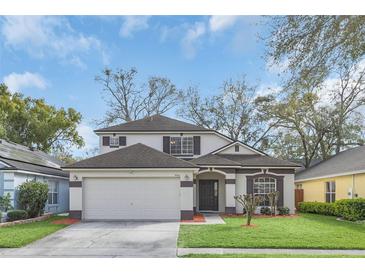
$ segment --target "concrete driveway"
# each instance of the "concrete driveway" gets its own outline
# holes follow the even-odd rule
[[[179,222],[86,222],[72,225],[22,248],[12,249],[0,249],[0,257],[47,257],[51,256],[60,257],[175,257],[178,233],[179,229]]]

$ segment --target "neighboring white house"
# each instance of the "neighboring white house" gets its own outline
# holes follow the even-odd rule
[[[159,220],[192,219],[194,212],[212,212],[241,213],[243,209],[234,199],[236,194],[252,193],[262,195],[278,189],[280,193],[279,206],[286,206],[294,213],[294,172],[298,165],[290,162],[273,158],[241,142],[235,141],[215,131],[160,115],[150,117],[123,124],[97,130],[94,132],[100,137],[100,155],[66,166],[64,170],[70,171],[70,212],[72,216],[88,220]],[[265,206],[268,202],[264,202],[261,206]]]
[[[46,205],[45,211],[57,213],[60,212],[67,212],[69,209],[69,174],[59,168],[62,164],[61,162],[43,152],[31,149],[27,147],[0,139],[0,197],[9,193],[11,197],[12,206],[18,209],[17,200],[17,187],[26,181],[35,180],[42,182],[47,183],[49,188],[48,201]]]

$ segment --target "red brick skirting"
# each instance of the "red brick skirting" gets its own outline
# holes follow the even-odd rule
[[[52,213],[47,213],[43,215],[38,217],[28,219],[20,220],[15,221],[11,222],[0,223],[0,227],[6,227],[20,224],[24,224],[36,222],[45,220],[51,217],[52,215]]]

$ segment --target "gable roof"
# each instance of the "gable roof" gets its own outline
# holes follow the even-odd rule
[[[94,131],[97,133],[106,132],[126,132],[135,131],[139,132],[148,131],[153,131],[157,132],[162,131],[213,131],[200,126],[199,126],[161,115],[153,115],[153,116],[121,124],[100,129]]]
[[[140,143],[138,143],[133,145],[120,149],[83,160],[64,167],[64,169],[98,169],[103,168],[107,169],[120,168],[199,168],[192,163],[182,160],[160,151]]]
[[[68,177],[68,172],[62,171],[60,167],[63,163],[51,156],[41,151],[36,150],[32,150],[27,147],[0,139],[0,161],[7,166],[0,168],[0,170],[13,170],[33,172],[42,174],[49,175],[64,177]]]
[[[246,155],[218,154],[214,154],[210,153],[210,154],[205,155],[195,159],[191,160],[192,163],[199,165],[207,165],[228,166],[251,167],[291,167],[296,168],[301,166],[294,163],[287,161],[278,159],[265,155]]]
[[[365,146],[360,146],[358,147],[349,149],[331,157],[331,158],[318,163],[307,169],[296,174],[295,177],[295,181],[303,181],[312,179],[316,178],[327,177],[331,177],[361,172],[365,173]]]
[[[217,154],[231,147],[236,144],[238,144],[243,147],[256,153],[263,155],[267,155],[267,154],[255,148],[248,145],[248,144],[241,142],[243,141],[235,140],[237,141],[233,141],[230,143],[210,153],[215,154]]]

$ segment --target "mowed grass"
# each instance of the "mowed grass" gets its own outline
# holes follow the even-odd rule
[[[53,216],[49,219],[42,221],[26,224],[22,224],[6,227],[0,227],[0,248],[14,248],[21,247],[39,239],[40,239],[65,227],[69,225],[61,224],[53,224],[52,221],[63,219],[66,217]]]
[[[337,221],[335,217],[310,214],[301,214],[300,216],[292,218],[254,218],[252,222],[257,227],[253,228],[241,227],[244,222],[243,218],[233,217],[224,218],[226,225],[186,225],[180,226],[180,230],[178,244],[179,247],[189,247],[248,248],[294,248],[335,249],[365,249],[365,224],[358,224],[347,222]]]
[[[241,253],[239,254],[191,254],[180,256],[182,258],[365,258],[365,255],[326,255],[320,254],[322,255],[300,254],[245,254]]]

